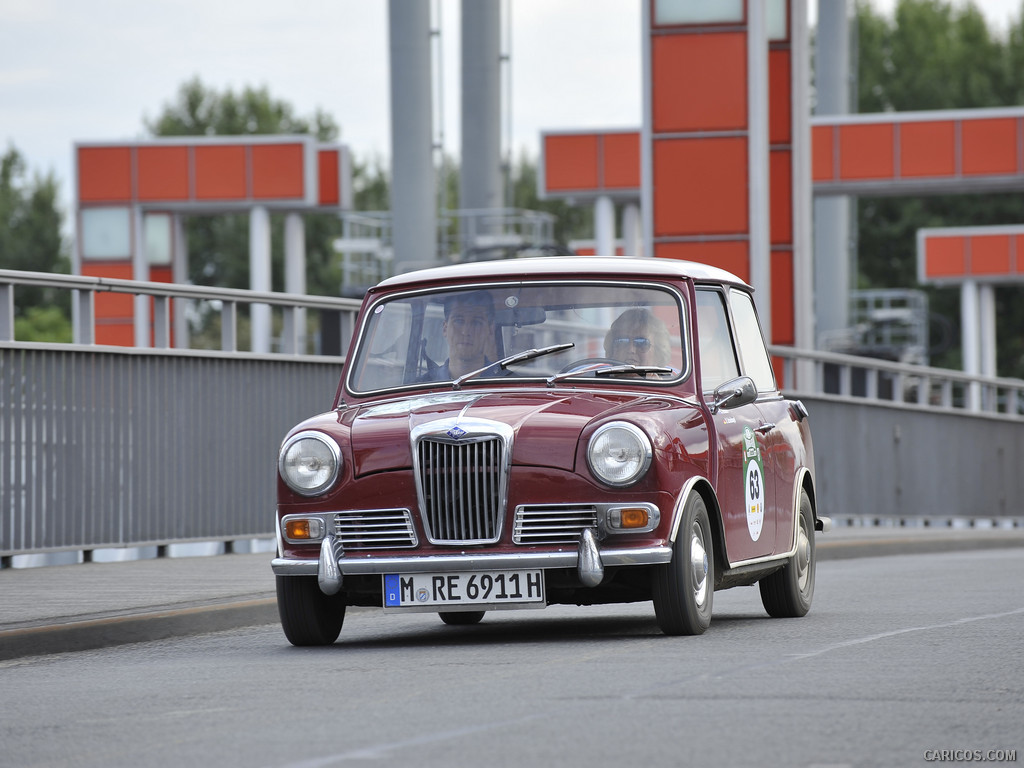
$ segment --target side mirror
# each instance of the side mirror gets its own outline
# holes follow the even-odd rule
[[[742,376],[724,383],[715,389],[713,395],[712,412],[716,413],[720,410],[740,407],[754,402],[758,396],[756,386],[751,378],[747,376]]]

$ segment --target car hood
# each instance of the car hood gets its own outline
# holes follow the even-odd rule
[[[524,393],[502,391],[498,392],[455,392],[417,396],[371,405],[353,407],[341,415],[341,422],[349,424],[355,476],[412,466],[411,430],[434,421],[457,419],[486,419],[506,424],[513,429],[513,464],[549,467],[570,470],[574,468],[577,444],[581,431],[594,420],[624,412],[659,410],[667,405],[666,398],[640,394],[593,392],[550,392]]]

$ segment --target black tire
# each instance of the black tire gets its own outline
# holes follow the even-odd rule
[[[711,621],[714,589],[714,552],[710,525],[706,506],[699,493],[691,493],[685,504],[682,518],[674,545],[672,562],[656,567],[653,577],[653,599],[657,621],[665,635],[700,635],[707,629]]]
[[[319,646],[332,644],[340,634],[346,611],[346,605],[343,593],[329,596],[320,591],[316,576],[277,576],[276,581],[278,608],[283,630],[289,642],[296,646]]]
[[[814,520],[812,506],[807,492],[801,490],[796,552],[784,568],[761,580],[759,586],[763,605],[769,615],[776,618],[795,618],[805,616],[810,608],[814,591],[816,558],[815,553]]]
[[[439,616],[445,624],[455,626],[463,626],[474,625],[480,622],[484,616],[485,611],[450,611],[446,612],[439,612]]]

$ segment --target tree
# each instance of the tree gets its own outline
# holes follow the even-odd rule
[[[1024,95],[1024,29],[1019,19],[1004,40],[990,32],[982,15],[973,4],[955,5],[944,0],[898,0],[892,20],[880,15],[867,3],[858,3],[858,111],[869,112],[975,108],[1018,105]],[[1024,197],[1018,194],[859,198],[858,205],[858,283],[861,288],[916,287],[916,231],[922,227],[1024,223]],[[1000,333],[998,356],[999,375],[1024,377],[1024,346],[1019,333]],[[1018,287],[997,290],[997,314],[1003,327],[1024,328],[1024,307]],[[932,311],[959,325],[959,295],[955,289],[927,288]],[[960,350],[956,346],[934,350],[932,364],[960,368]]]
[[[41,176],[36,173],[30,180],[23,156],[11,146],[0,159],[0,268],[46,272],[69,273],[70,267],[67,245],[61,235],[63,216],[57,205],[59,186],[52,173]],[[55,318],[52,312],[42,314],[30,312],[31,308],[49,305],[66,318],[70,313],[70,298],[67,291],[30,287],[16,287],[15,295],[16,338],[23,341],[50,340],[71,341],[70,324],[66,325],[66,334],[55,330]]]

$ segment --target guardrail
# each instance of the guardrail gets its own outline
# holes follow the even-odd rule
[[[96,315],[95,306],[97,293],[129,294],[143,300],[151,298],[153,302],[152,324],[153,348],[171,349],[171,302],[180,302],[176,307],[179,319],[185,317],[185,301],[203,301],[218,307],[221,330],[221,351],[233,352],[238,350],[238,305],[266,305],[279,308],[283,318],[279,349],[282,354],[298,354],[304,352],[299,340],[304,336],[302,311],[310,308],[340,312],[343,326],[340,332],[343,346],[349,342],[355,316],[362,302],[355,299],[219,288],[180,284],[9,270],[0,270],[0,342],[15,342],[14,311],[14,296],[17,285],[70,290],[73,294],[72,324],[75,344],[93,344],[95,340]],[[180,332],[175,340],[179,344],[189,334]],[[137,343],[141,348],[149,345]]]
[[[770,354],[782,362],[782,380],[787,391],[816,396],[854,398],[885,403],[1007,416],[1016,419],[1024,418],[1024,379],[973,376],[953,370],[892,362],[871,358],[777,346],[770,346]]]
[[[76,551],[87,561],[95,549],[170,545],[183,542],[235,541],[272,537],[276,451],[285,432],[302,419],[331,407],[343,356],[297,354],[283,339],[279,355],[237,351],[233,315],[238,305],[264,302],[287,313],[303,309],[332,309],[352,318],[360,302],[353,300],[0,270],[0,567],[19,554]],[[773,347],[787,392],[807,399],[814,423],[821,505],[837,516],[1020,517],[1013,502],[1024,495],[1024,475],[1015,467],[1024,451],[1024,380],[967,376],[960,372],[822,352]],[[94,339],[94,301],[98,291],[129,293],[165,306],[154,313],[156,348],[19,342],[13,339],[13,297],[19,284],[77,291],[76,338]],[[177,300],[220,301],[225,330],[222,350],[169,348],[169,302]]]

